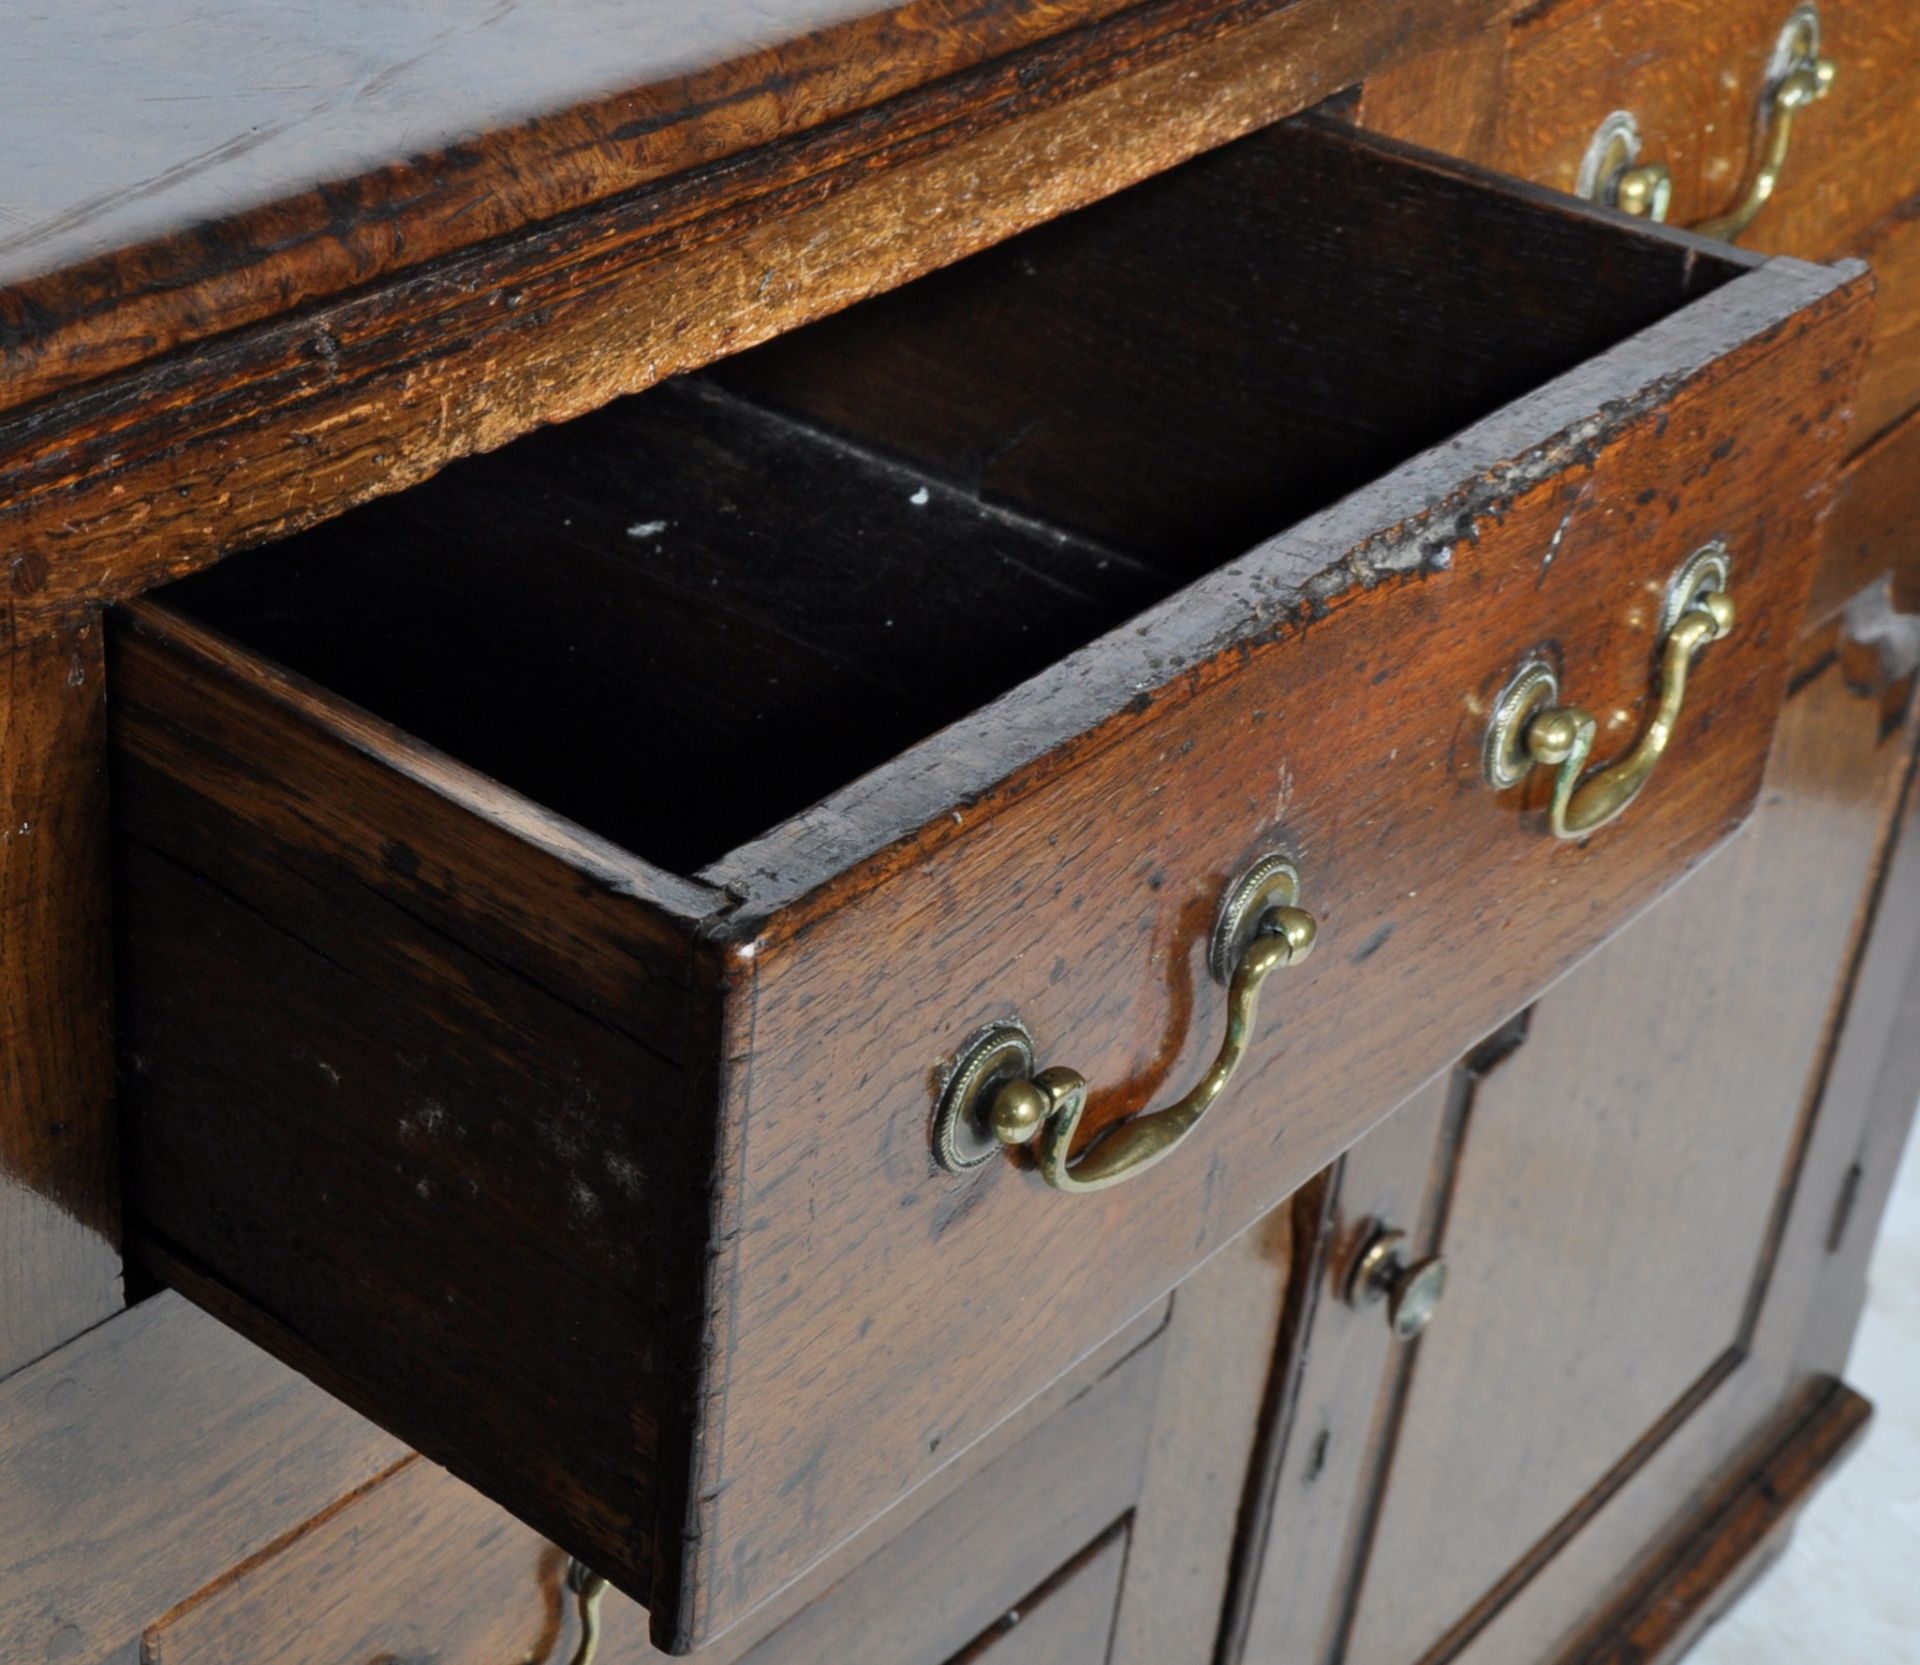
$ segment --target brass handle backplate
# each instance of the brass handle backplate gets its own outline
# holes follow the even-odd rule
[[[1594,717],[1581,707],[1559,704],[1558,676],[1547,662],[1537,658],[1524,665],[1500,696],[1488,728],[1483,762],[1487,781],[1498,791],[1520,784],[1536,765],[1558,769],[1548,820],[1556,838],[1582,839],[1617,818],[1638,796],[1670,745],[1684,702],[1692,660],[1705,645],[1729,635],[1737,616],[1729,593],[1730,559],[1724,545],[1715,542],[1694,553],[1670,581],[1662,613],[1659,703],[1639,742],[1626,757],[1583,778],[1598,730]]]
[[[1759,108],[1759,149],[1761,161],[1739,203],[1728,213],[1695,223],[1690,229],[1710,237],[1734,242],[1747,230],[1776,191],[1788,158],[1797,114],[1827,96],[1837,78],[1837,66],[1822,54],[1818,7],[1809,1],[1796,7],[1776,42]],[[1579,177],[1578,191],[1590,199],[1654,221],[1666,221],[1672,193],[1672,177],[1664,163],[1641,161],[1642,140],[1633,114],[1622,110],[1606,118],[1590,143]]]
[[[1039,1168],[1047,1183],[1062,1192],[1098,1192],[1142,1172],[1172,1154],[1224,1092],[1244,1057],[1256,1019],[1260,986],[1276,968],[1306,960],[1318,929],[1312,916],[1297,906],[1299,879],[1291,860],[1275,854],[1260,861],[1229,890],[1216,925],[1210,957],[1214,977],[1228,987],[1227,1032],[1214,1060],[1197,1085],[1173,1105],[1129,1118],[1102,1133],[1076,1161],[1071,1152],[1087,1106],[1090,1086],[1079,1072],[1059,1066],[1036,1070],[1033,1042],[1024,1027],[1011,1021],[990,1025],[965,1046],[941,1092],[934,1124],[934,1151],[940,1167],[955,1173],[979,1168],[1000,1148],[1034,1144]]]

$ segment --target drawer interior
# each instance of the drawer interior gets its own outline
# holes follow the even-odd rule
[[[658,865],[690,875],[1298,520],[1750,268],[1745,258],[1468,173],[1313,116],[1282,124],[823,323],[449,469],[430,482],[170,587],[169,604]]]

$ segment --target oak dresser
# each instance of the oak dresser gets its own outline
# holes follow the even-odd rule
[[[0,1661],[7,1665],[620,1665],[679,1653],[715,1665],[1635,1665],[1677,1657],[1767,1561],[1871,1412],[1839,1377],[1920,1071],[1920,10],[1901,0],[726,0],[74,2],[9,21],[0,218]]]

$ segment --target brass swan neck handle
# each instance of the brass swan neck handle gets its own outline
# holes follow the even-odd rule
[[[1257,1020],[1259,989],[1273,970],[1308,958],[1318,930],[1313,916],[1297,906],[1298,875],[1290,860],[1274,855],[1257,864],[1229,892],[1214,935],[1213,971],[1228,988],[1226,1033],[1214,1060],[1196,1085],[1171,1106],[1133,1116],[1103,1132],[1076,1160],[1072,1152],[1091,1095],[1086,1077],[1065,1066],[1035,1070],[1032,1043],[1019,1024],[993,1025],[972,1040],[947,1081],[936,1116],[935,1151],[941,1166],[956,1173],[982,1165],[998,1147],[1035,1146],[1038,1168],[1049,1185],[1068,1194],[1101,1191],[1143,1173],[1176,1150],[1228,1088],[1243,1060]]]
[[[576,1557],[570,1557],[565,1574],[565,1587],[574,1596],[579,1630],[578,1640],[568,1665],[592,1665],[598,1651],[601,1631],[600,1606],[608,1587],[607,1580]]]
[[[1762,107],[1765,132],[1763,160],[1740,203],[1728,213],[1696,223],[1691,229],[1699,234],[1727,241],[1737,240],[1749,227],[1775,193],[1787,162],[1797,114],[1827,96],[1838,76],[1835,62],[1817,54],[1817,24],[1809,53],[1775,81]]]
[[[1697,222],[1688,229],[1712,238],[1735,242],[1752,224],[1777,190],[1788,160],[1797,115],[1827,96],[1839,75],[1835,62],[1822,54],[1819,11],[1813,3],[1797,5],[1776,42],[1758,112],[1760,163],[1738,204],[1727,213]],[[1665,222],[1673,191],[1672,172],[1661,161],[1641,161],[1641,135],[1632,112],[1623,110],[1610,115],[1593,136],[1581,168],[1578,189],[1583,196],[1641,218]]]
[[[1617,818],[1638,797],[1669,748],[1682,711],[1694,658],[1707,644],[1726,637],[1734,627],[1737,611],[1727,589],[1731,564],[1725,547],[1715,542],[1694,553],[1670,582],[1663,611],[1658,705],[1637,743],[1625,757],[1584,777],[1598,729],[1593,715],[1577,705],[1559,705],[1558,679],[1549,664],[1535,659],[1522,668],[1499,698],[1488,731],[1484,770],[1497,791],[1518,784],[1536,764],[1558,770],[1548,818],[1553,835],[1564,840],[1583,839]]]

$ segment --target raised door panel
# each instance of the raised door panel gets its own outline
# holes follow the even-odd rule
[[[1830,1013],[1827,997],[1846,965],[1888,804],[1883,794],[1865,794],[1854,817],[1776,791],[1756,832],[1562,983],[1534,1009],[1526,1044],[1478,1086],[1462,1124],[1445,1247],[1455,1278],[1444,1317],[1420,1344],[1346,1652],[1351,1660],[1417,1660],[1567,1536],[1619,1468],[1707,1403],[1742,1361],[1777,1208]],[[1831,749],[1838,738],[1822,720],[1844,677],[1834,665],[1791,702],[1774,775],[1806,778],[1807,748]],[[1417,1581],[1390,1576],[1408,1564],[1421,1567]]]
[[[1574,971],[1533,1008],[1523,1042],[1481,1073],[1465,1072],[1452,1126],[1442,1245],[1453,1275],[1446,1301],[1397,1381],[1391,1369],[1370,1388],[1386,1426],[1372,1480],[1353,1507],[1366,1539],[1334,1604],[1327,1657],[1376,1665],[1470,1657],[1478,1665],[1534,1660],[1595,1611],[1613,1585],[1782,1408],[1792,1388],[1787,1371],[1754,1341],[1833,1024],[1897,794],[1907,747],[1898,697],[1867,694],[1839,653],[1804,667],[1753,829],[1667,901]],[[1283,1582],[1269,1563],[1261,1596],[1273,1600]],[[1632,837],[1632,817],[1600,836]]]

